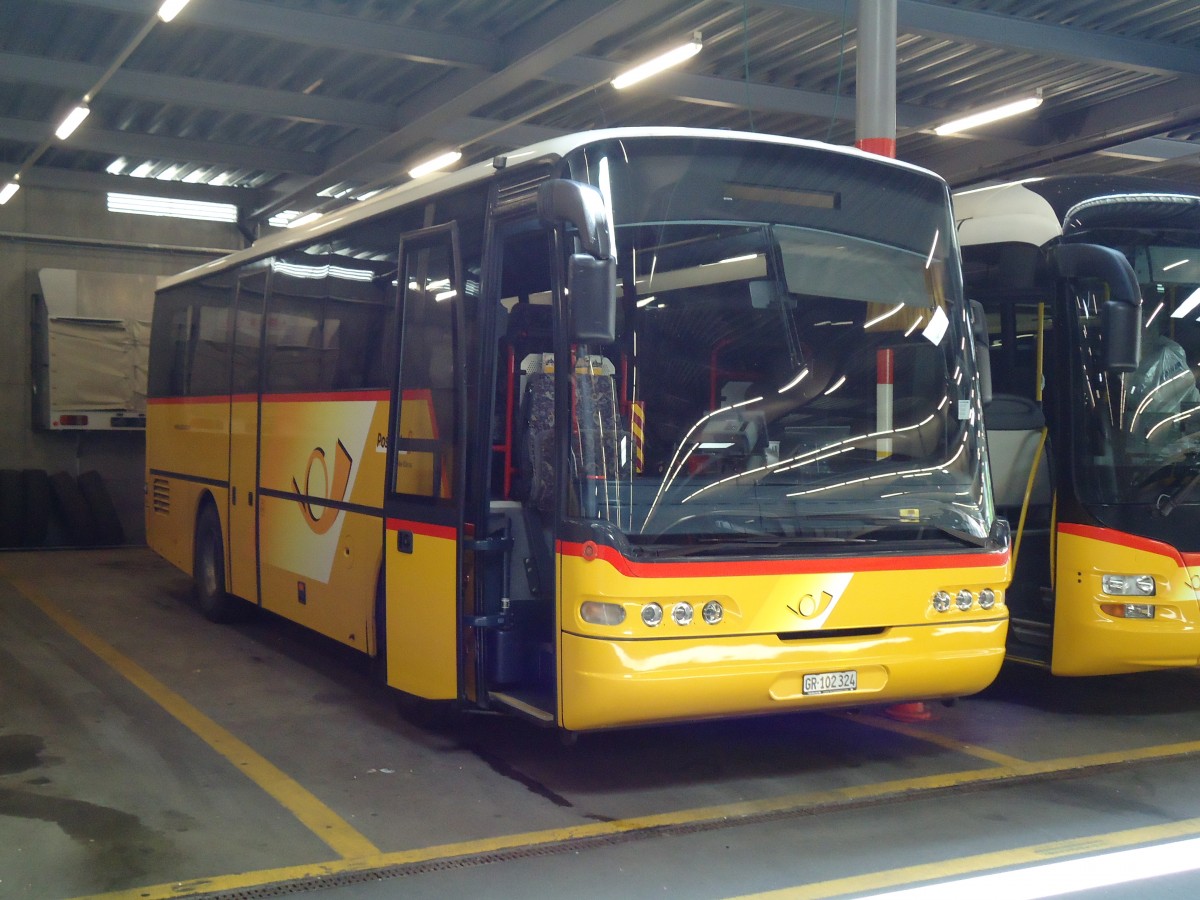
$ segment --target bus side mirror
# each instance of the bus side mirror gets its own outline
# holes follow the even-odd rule
[[[582,343],[610,343],[616,339],[616,265],[613,259],[597,259],[585,253],[571,255],[568,270],[568,288],[571,340]]]
[[[538,191],[538,212],[543,221],[550,223],[568,222],[576,228],[584,253],[572,254],[568,266],[568,302],[570,313],[571,340],[583,343],[607,343],[615,340],[616,304],[616,262],[612,255],[613,241],[604,198],[600,191],[591,185],[564,179],[555,179],[542,184]]]
[[[985,406],[991,402],[993,390],[990,362],[990,341],[986,315],[983,305],[978,301],[969,299],[968,304],[970,322],[979,378],[981,402]]]
[[[1136,369],[1140,358],[1141,324],[1141,294],[1135,273],[1124,255],[1114,249],[1088,244],[1060,244],[1050,249],[1050,258],[1060,278],[1089,278],[1102,280],[1108,285],[1109,295],[1101,310],[1104,344],[1104,364],[1106,369],[1113,372],[1131,372]]]

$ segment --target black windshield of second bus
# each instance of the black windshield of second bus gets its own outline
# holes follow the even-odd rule
[[[1101,504],[1132,504],[1150,507],[1158,517],[1183,505],[1200,507],[1200,390],[1196,389],[1200,365],[1200,236],[1197,232],[1132,229],[1090,230],[1082,239],[1104,243],[1124,252],[1135,269],[1143,296],[1142,358],[1135,372],[1107,374],[1099,363],[1104,330],[1097,297],[1082,292],[1073,298],[1078,354],[1076,363],[1083,389],[1078,396],[1080,489],[1083,500]]]

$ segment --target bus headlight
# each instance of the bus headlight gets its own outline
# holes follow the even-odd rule
[[[672,619],[677,625],[686,626],[692,623],[694,616],[694,610],[690,603],[683,602],[677,602],[672,609]]]
[[[974,598],[970,590],[962,589],[957,593],[955,601],[958,608],[964,611],[969,610],[974,602]]]
[[[1156,585],[1154,577],[1147,574],[1137,575],[1104,574],[1102,578],[1102,592],[1108,595],[1119,596],[1154,596],[1156,592]]]
[[[626,612],[623,606],[612,603],[596,601],[586,601],[581,604],[580,615],[583,620],[590,624],[610,626],[622,625],[626,617]]]
[[[705,623],[711,625],[715,625],[722,621],[723,617],[723,608],[720,602],[715,600],[710,600],[703,605],[702,610],[702,617]]]
[[[989,610],[994,607],[996,600],[995,592],[990,588],[984,588],[980,590],[978,597],[979,606],[985,610]]]
[[[663,620],[663,608],[657,603],[649,603],[642,608],[641,617],[644,624],[650,627],[657,627]]]
[[[938,591],[933,595],[932,604],[935,610],[939,612],[945,612],[949,610],[951,603],[951,596],[945,591]]]

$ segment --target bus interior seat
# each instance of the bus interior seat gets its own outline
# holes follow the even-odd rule
[[[985,408],[984,416],[987,434],[996,508],[1005,514],[1021,508],[1045,421],[1041,406],[1033,399],[1013,394],[993,394],[992,400]],[[1031,500],[1032,507],[1049,504],[1051,497],[1049,461],[1043,446]]]

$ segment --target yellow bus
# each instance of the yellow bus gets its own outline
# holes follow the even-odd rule
[[[961,696],[987,687],[1003,662],[1010,553],[1009,527],[993,513],[975,357],[946,183],[926,170],[851,150],[791,139],[721,131],[635,128],[599,131],[551,140],[436,179],[411,183],[168,280],[157,296],[151,349],[146,512],[150,546],[194,577],[200,607],[215,620],[250,602],[375,657],[387,685],[415,697],[519,714],[567,730]]]
[[[1200,400],[1195,377],[1200,357],[1200,198],[1195,191],[1144,179],[1107,176],[1064,176],[1011,183],[954,195],[968,296],[983,302],[989,323],[994,401],[985,409],[998,507],[1016,523],[1015,575],[1010,591],[1009,657],[1044,666],[1057,675],[1100,675],[1196,665],[1200,656],[1200,436]],[[1089,244],[1107,248],[1121,270],[1108,278],[1081,278],[1047,264],[1055,255]]]

